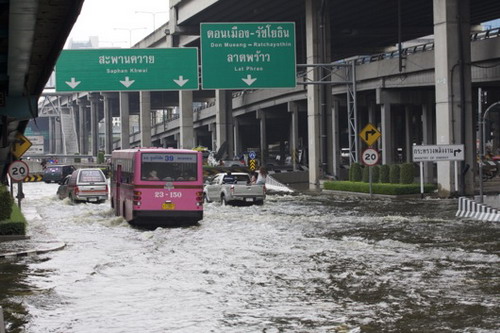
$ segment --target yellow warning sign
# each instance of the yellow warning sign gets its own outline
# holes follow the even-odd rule
[[[13,144],[11,148],[11,152],[18,160],[32,145],[31,141],[26,138],[23,134],[18,132],[15,138],[14,144]]]
[[[365,143],[369,146],[373,145],[376,141],[380,138],[381,134],[375,126],[370,123],[368,123],[359,134],[359,135]]]
[[[249,162],[249,168],[252,172],[253,171],[256,169],[256,160],[254,159],[250,159]]]

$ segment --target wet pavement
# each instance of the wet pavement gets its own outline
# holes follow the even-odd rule
[[[399,200],[359,198],[314,193],[270,196],[263,207],[224,207],[214,202],[205,206],[205,219],[197,226],[149,231],[132,228],[112,212],[108,203],[72,205],[68,200],[59,201],[55,196],[56,184],[31,183],[25,186],[26,198],[23,202],[23,211],[29,221],[30,242],[65,243],[62,250],[24,257],[0,259],[0,303],[3,307],[9,332],[365,332],[498,332],[500,325],[500,244],[500,224],[456,219],[456,200]]]

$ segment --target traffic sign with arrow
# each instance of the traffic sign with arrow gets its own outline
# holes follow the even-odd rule
[[[56,64],[56,91],[129,91],[152,90],[198,90],[198,53],[197,48],[149,48],[147,49],[99,49],[63,50]]]
[[[237,23],[201,23],[200,28],[202,67],[202,83],[203,89],[246,89],[269,88],[294,88],[296,84],[295,24],[291,22],[264,22],[258,23],[241,22]]]
[[[364,142],[369,146],[373,145],[376,141],[380,138],[381,134],[375,126],[370,123],[368,123],[359,134],[359,135]]]
[[[27,138],[22,134],[18,132],[15,138],[14,144],[13,144],[11,148],[11,152],[18,160],[32,145],[32,144],[28,138]]]

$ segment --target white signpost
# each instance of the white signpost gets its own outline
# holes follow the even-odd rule
[[[458,166],[457,162],[465,160],[464,148],[464,144],[458,144],[454,145],[427,145],[413,146],[413,162],[420,162],[420,169],[421,191],[422,197],[424,192],[423,172],[424,170],[423,166],[423,162],[453,161],[455,161],[454,165],[455,173],[455,188],[458,192]]]

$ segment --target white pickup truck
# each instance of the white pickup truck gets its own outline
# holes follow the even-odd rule
[[[224,205],[229,204],[252,204],[263,205],[266,195],[265,185],[261,185],[251,184],[249,174],[242,172],[229,172],[227,173],[220,173],[214,176],[211,180],[207,180],[205,184],[203,193],[206,202],[216,201],[220,202]]]

